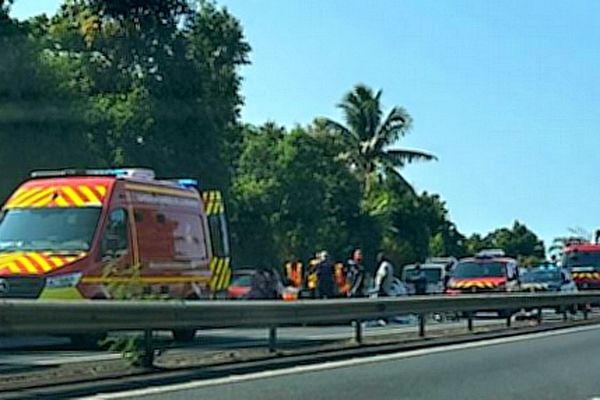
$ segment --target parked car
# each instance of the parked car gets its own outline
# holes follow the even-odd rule
[[[536,292],[542,291],[561,292],[577,292],[577,287],[568,270],[562,268],[550,263],[543,263],[533,267],[520,269],[521,283],[521,288],[523,291]]]
[[[245,297],[249,292],[251,287],[253,276],[256,270],[252,269],[240,269],[232,272],[232,278],[230,286],[228,288],[228,299],[240,299]]]
[[[577,286],[569,271],[554,264],[550,263],[543,263],[533,267],[520,269],[521,290],[528,292],[578,292]],[[558,307],[555,312],[565,312],[564,308]],[[572,312],[576,312],[576,306],[567,309]]]

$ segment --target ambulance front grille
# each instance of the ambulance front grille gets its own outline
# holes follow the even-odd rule
[[[0,276],[0,298],[24,298],[29,299],[38,298],[45,285],[45,279],[38,277],[11,277],[1,278]]]

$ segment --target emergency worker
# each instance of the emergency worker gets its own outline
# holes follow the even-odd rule
[[[321,251],[319,255],[319,261],[316,267],[317,281],[317,298],[331,298],[335,296],[335,292],[334,271],[333,264],[331,260],[327,251]]]
[[[363,264],[363,255],[361,249],[357,248],[352,253],[350,258],[346,264],[346,277],[349,287],[348,294],[347,292],[348,297],[361,297],[365,295],[365,270]]]
[[[341,262],[337,262],[334,266],[334,275],[337,292],[338,297],[344,297],[348,296],[349,290],[350,287],[346,278],[347,277],[346,266]]]
[[[316,256],[309,260],[307,269],[306,280],[306,287],[309,293],[309,298],[316,298],[317,284],[317,266],[319,262],[318,255],[314,255]]]
[[[295,288],[300,289],[302,285],[303,279],[302,263],[299,261],[291,261],[286,264],[286,274],[288,281],[291,286]]]
[[[428,282],[427,277],[420,264],[415,264],[415,275],[409,279],[409,282],[413,284],[415,289],[415,295],[423,295],[427,294],[427,284]]]

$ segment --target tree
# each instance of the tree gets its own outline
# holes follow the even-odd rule
[[[330,119],[321,119],[317,122],[326,129],[334,133],[343,143],[343,149],[340,156],[360,178],[366,191],[368,191],[375,179],[381,180],[388,175],[393,175],[400,179],[410,187],[397,170],[414,161],[427,161],[436,160],[435,156],[422,151],[396,148],[390,148],[396,141],[406,135],[409,131],[412,123],[412,119],[405,109],[397,106],[392,108],[384,119],[380,102],[382,91],[375,92],[365,85],[359,84],[350,92],[345,95],[342,101],[338,106],[342,110],[345,122],[341,123]]]
[[[453,256],[460,257],[465,254],[464,245],[464,237],[449,219],[448,212],[445,204],[438,195],[426,193],[416,194],[406,187],[401,179],[392,176],[383,183],[374,185],[365,202],[365,208],[367,212],[378,220],[383,234],[382,248],[397,267],[416,261],[423,261],[429,256]]]
[[[545,249],[543,241],[539,239],[537,235],[526,226],[516,220],[511,228],[503,228],[497,229],[489,233],[483,238],[479,235],[475,234],[468,238],[466,246],[469,252],[473,254],[485,248],[498,248],[503,250],[510,257],[518,258],[522,261],[526,261],[529,264],[541,261],[545,258]]]
[[[258,128],[248,126],[245,130],[242,154],[238,164],[232,190],[233,212],[231,219],[238,259],[242,262],[263,265],[278,265],[286,259],[295,258],[306,260],[317,251],[326,249],[337,258],[345,257],[355,245],[371,249],[378,247],[378,236],[376,226],[370,217],[362,215],[360,207],[361,195],[358,181],[345,167],[343,162],[336,159],[337,149],[331,137],[310,134],[307,129],[296,128],[290,132],[273,124],[268,124]]]
[[[90,124],[89,135],[91,149],[103,165],[140,165],[152,167],[162,176],[198,176],[205,186],[228,190],[230,169],[225,157],[230,142],[236,140],[239,109],[242,103],[238,68],[248,62],[249,45],[245,41],[240,24],[231,14],[208,1],[191,8],[186,0],[75,0],[64,3],[58,14],[51,19],[42,35],[48,53],[54,58],[71,66],[72,76],[69,83],[91,100],[86,117]]]
[[[0,166],[3,176],[0,186],[0,196],[3,200],[20,180],[24,180],[32,169],[49,169],[67,166],[80,167],[94,159],[88,152],[81,150],[86,148],[86,123],[81,117],[84,113],[86,101],[68,86],[64,84],[66,72],[60,64],[52,62],[41,49],[40,44],[32,35],[36,27],[36,23],[23,23],[10,18],[8,6],[1,6],[0,11],[0,140]]]

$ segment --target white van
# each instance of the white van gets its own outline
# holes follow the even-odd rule
[[[427,262],[423,264],[420,264],[420,268],[424,273],[427,278],[427,294],[442,294],[445,290],[446,277],[450,269],[446,263],[433,263]],[[406,284],[409,294],[415,294],[415,288],[411,281],[417,275],[416,264],[409,264],[404,267],[402,271],[402,281]]]

